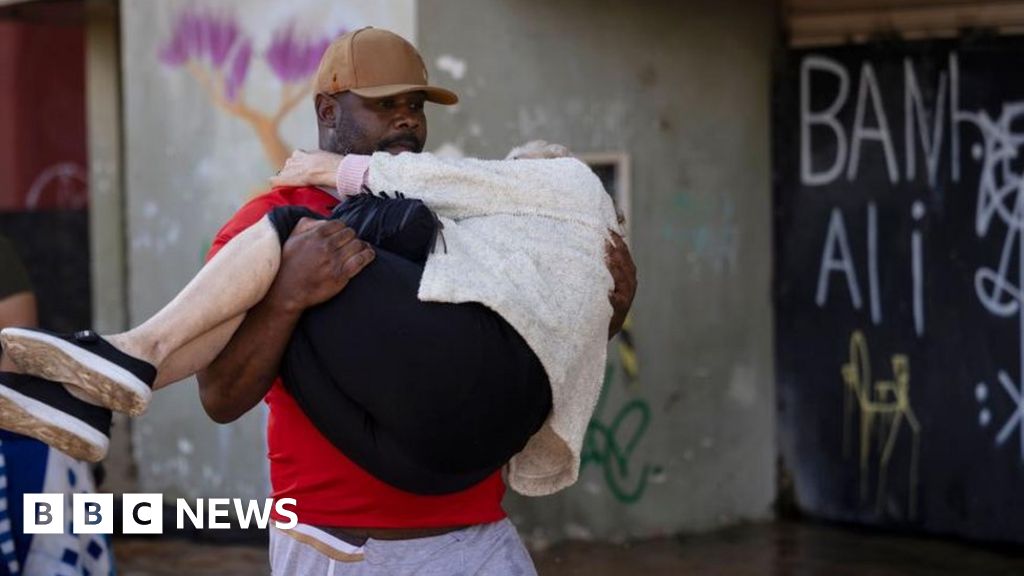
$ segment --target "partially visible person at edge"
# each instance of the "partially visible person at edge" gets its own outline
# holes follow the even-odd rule
[[[70,510],[72,494],[95,491],[92,471],[87,463],[73,459],[37,440],[0,429],[0,576],[32,576],[40,574],[114,575],[114,563],[107,538],[102,535],[49,534],[45,535],[24,534],[22,510],[22,495],[29,493],[62,493],[66,495],[65,507]],[[11,326],[35,326],[37,322],[37,303],[27,272],[9,240],[0,235],[0,328]],[[12,369],[0,352],[0,371]]]
[[[271,532],[270,561],[274,574],[530,574],[536,573],[528,553],[501,506],[506,487],[499,471],[467,490],[440,496],[421,496],[399,490],[371,476],[334,447],[315,429],[278,378],[279,363],[302,311],[336,295],[350,279],[341,270],[335,251],[316,230],[327,223],[304,220],[285,244],[277,278],[264,300],[249,312],[222,354],[199,377],[201,402],[211,418],[222,423],[234,421],[264,398],[269,408],[267,439],[274,499],[294,498],[299,522],[294,530]],[[346,155],[337,177],[364,179],[367,157],[377,151],[421,153],[427,137],[425,101],[452,104],[458,99],[449,92],[427,85],[427,73],[418,51],[400,37],[382,30],[362,29],[339,39],[325,52],[317,78],[315,109],[320,149]],[[336,189],[316,187],[278,187],[244,205],[216,236],[209,257],[273,208],[286,205],[303,206],[326,216],[341,201]],[[616,284],[609,298],[615,311],[608,334],[620,330],[636,289],[635,267],[624,243],[618,236],[608,248],[608,265]],[[315,158],[296,153],[292,167]]]

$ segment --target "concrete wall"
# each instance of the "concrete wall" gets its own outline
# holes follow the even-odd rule
[[[101,333],[115,333],[127,328],[128,305],[125,254],[126,233],[124,212],[122,94],[118,10],[114,0],[91,2],[86,18],[86,121],[88,141],[90,210],[89,215],[89,233],[90,241],[93,326]],[[108,456],[104,463],[106,473],[102,489],[119,493],[135,491],[135,464],[131,452],[130,419],[124,414],[115,414]]]
[[[774,494],[774,407],[770,297],[769,85],[777,19],[773,3],[754,0],[715,0],[679,2],[421,0],[419,11],[419,44],[430,64],[432,81],[455,89],[463,98],[456,110],[431,110],[429,147],[487,157],[502,157],[512,146],[534,137],[564,143],[577,152],[626,152],[631,157],[631,247],[641,273],[632,320],[638,370],[632,382],[616,369],[592,428],[586,467],[580,484],[559,496],[536,500],[510,497],[507,506],[526,533],[541,541],[565,536],[615,538],[708,529],[742,519],[767,517]]]

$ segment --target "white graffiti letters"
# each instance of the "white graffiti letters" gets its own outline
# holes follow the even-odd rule
[[[868,63],[863,63],[861,71],[854,125],[851,137],[850,156],[847,173],[847,179],[851,181],[857,179],[861,147],[865,140],[871,140],[876,141],[882,145],[889,177],[891,183],[896,184],[899,180],[898,166],[886,116],[873,67]],[[872,111],[877,123],[877,127],[866,127],[867,99],[869,95]]]
[[[904,97],[905,122],[906,178],[912,182],[916,177],[916,151],[914,126],[918,126],[917,136],[924,153],[929,187],[934,188],[936,184],[944,126],[943,119],[947,88],[947,76],[945,72],[940,73],[938,91],[930,133],[928,123],[928,115],[912,64],[908,57],[904,61],[904,74],[905,82]]]
[[[847,154],[846,132],[836,117],[846,101],[849,90],[849,75],[843,67],[829,58],[810,56],[803,60],[801,67],[800,87],[801,149],[801,182],[806,185],[822,185],[834,181],[842,172]],[[815,71],[832,73],[838,80],[838,87],[835,98],[825,110],[818,112],[810,111],[811,89],[811,74]],[[823,146],[819,143],[812,145],[812,129],[816,124],[828,127],[833,133],[837,151],[835,160],[829,168],[823,171],[815,172],[812,166],[812,151]]]
[[[832,212],[829,224],[827,237],[822,255],[816,294],[816,302],[819,307],[823,307],[827,301],[830,277],[832,272],[837,271],[844,273],[852,302],[854,308],[859,310],[861,306],[861,296],[856,275],[856,271],[849,245],[845,225],[840,210],[836,207]]]
[[[849,111],[850,71],[837,61],[819,55],[805,57],[800,68],[800,178],[803,186],[847,185],[861,178],[862,155],[865,150],[877,150],[885,173],[889,184],[915,183],[927,184],[926,198],[941,204],[943,196],[943,158],[948,159],[949,181],[961,181],[961,140],[971,143],[965,165],[974,162],[978,169],[974,228],[978,239],[998,247],[998,255],[980,264],[974,274],[973,287],[978,301],[994,318],[1015,320],[1018,327],[1016,381],[1008,370],[998,369],[993,376],[1000,386],[972,382],[980,408],[978,423],[984,429],[1004,416],[988,407],[999,397],[1013,407],[993,435],[996,447],[1018,440],[1021,458],[1024,462],[1024,166],[1024,100],[1003,103],[997,117],[984,110],[960,110],[960,68],[956,53],[951,53],[927,102],[910,59],[902,59],[902,99],[886,99],[886,88],[871,62],[861,63],[854,109]],[[868,302],[872,324],[880,325],[884,318],[879,286],[879,213],[874,196],[867,196],[866,213],[849,206],[830,208],[814,298],[819,308],[829,305],[830,281],[838,273],[844,277],[851,307],[859,312],[864,304],[852,247],[866,246]],[[914,333],[923,338],[926,330],[925,222],[927,199],[906,198],[910,206],[909,279]],[[903,101],[903,164],[899,164],[888,118],[884,105]],[[855,213],[866,215],[865,230],[865,244],[851,244],[846,219]],[[883,186],[877,193],[904,194],[906,189]],[[828,105],[812,111],[811,98]],[[879,186],[876,178],[868,185]]]
[[[821,256],[815,294],[815,303],[822,308],[828,303],[832,276],[837,272],[843,274],[850,297],[850,303],[855,310],[861,310],[863,302],[860,284],[843,213],[839,208],[832,208]],[[873,202],[868,202],[866,216],[867,280],[868,284],[870,316],[873,325],[881,325],[884,319],[880,287],[878,206]],[[925,328],[924,285],[924,253],[922,232],[915,227],[911,233],[911,254],[910,273],[912,292],[914,324],[916,335],[923,336]],[[911,211],[912,220],[919,222],[925,217],[924,203],[914,202]]]
[[[859,178],[863,152],[868,144],[876,144],[884,159],[888,179],[891,184],[899,184],[901,177],[896,145],[885,108],[886,85],[880,81],[870,61],[861,64],[851,126],[847,128],[841,120],[850,96],[850,72],[838,61],[819,55],[810,55],[802,60],[800,70],[800,182],[806,186],[824,186],[836,182],[844,172],[849,182]],[[959,181],[959,136],[952,125],[964,121],[964,114],[959,110],[958,63],[954,53],[949,59],[949,70],[939,74],[934,107],[929,109],[922,94],[920,82],[910,60],[905,58],[903,69],[903,178],[910,183],[919,178],[917,154],[919,147],[923,154],[924,173],[930,188],[936,187],[944,139],[949,134],[950,173],[954,181]],[[813,110],[811,101],[815,94],[829,103],[824,108]],[[833,150],[834,143],[834,157],[824,154]]]

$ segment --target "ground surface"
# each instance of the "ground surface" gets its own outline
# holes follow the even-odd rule
[[[774,523],[740,527],[706,535],[658,540],[626,545],[613,545],[593,543],[567,543],[534,554],[541,576],[679,575],[720,576],[1024,576],[1024,548],[984,548],[959,542],[885,535],[818,525]],[[257,575],[269,573],[265,549],[257,546],[199,544],[188,540],[164,538],[160,539],[117,539],[114,544],[120,574],[124,576],[217,575]]]

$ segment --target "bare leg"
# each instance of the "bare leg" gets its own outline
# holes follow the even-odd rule
[[[160,379],[170,382],[187,376],[208,364],[226,344],[238,323],[228,332],[219,328],[232,320],[241,320],[245,312],[260,301],[270,288],[279,268],[281,253],[279,237],[268,218],[264,218],[233,239],[210,261],[201,270],[169,304],[139,326],[127,332],[106,337],[112,344],[127,354],[148,362],[173,379]],[[165,367],[164,363],[176,352],[192,342],[189,353],[174,357],[174,366]],[[194,368],[188,373],[181,372],[186,365]]]
[[[242,314],[225,322],[181,347],[165,359],[160,365],[158,375],[153,387],[156,390],[184,379],[207,367],[220,353],[228,343],[246,315]]]

